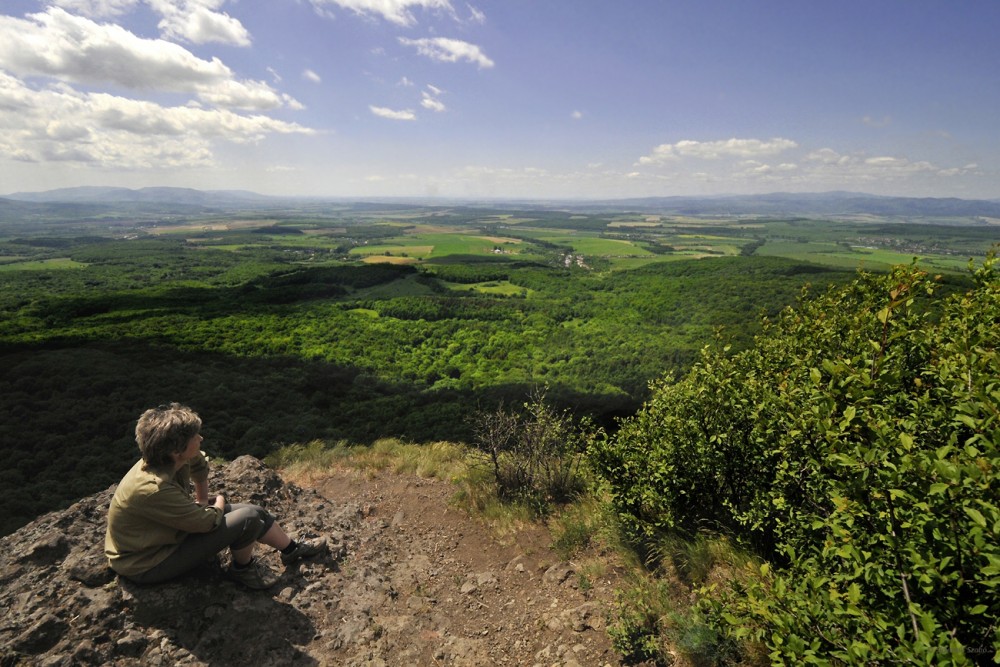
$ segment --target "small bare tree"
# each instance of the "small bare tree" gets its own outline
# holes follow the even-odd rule
[[[541,513],[549,503],[567,502],[583,489],[584,481],[580,473],[582,454],[591,435],[588,421],[576,425],[568,411],[559,412],[546,403],[543,393],[535,391],[519,413],[501,404],[496,410],[477,413],[473,419],[473,432],[475,445],[490,457],[498,496],[501,500],[526,502]]]

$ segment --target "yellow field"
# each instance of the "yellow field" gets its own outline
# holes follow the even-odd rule
[[[651,228],[660,227],[661,223],[657,221],[656,222],[640,221],[617,221],[609,223],[608,227],[613,228]]]
[[[152,227],[148,231],[152,234],[166,234],[182,232],[191,232],[192,230],[205,231],[228,231],[236,229],[248,229],[272,226],[279,222],[276,220],[224,220],[226,221],[195,223],[190,223],[175,225],[168,225]]]
[[[501,244],[509,243],[514,244],[520,244],[524,242],[520,239],[509,238],[501,237],[479,236],[475,238],[483,239],[492,243]]]
[[[413,264],[420,261],[418,258],[380,255],[368,255],[363,258],[361,262],[368,263],[385,263],[401,265],[406,264]]]

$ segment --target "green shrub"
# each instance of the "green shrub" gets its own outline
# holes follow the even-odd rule
[[[714,626],[733,636],[766,644],[774,662],[969,664],[1000,650],[1000,508],[994,478],[1000,462],[1000,280],[991,251],[967,292],[943,297],[935,282],[915,266],[897,268],[886,276],[862,274],[851,285],[805,301],[768,323],[753,348],[736,355],[706,350],[696,367],[680,381],[660,381],[640,414],[626,422],[615,438],[596,442],[589,451],[595,468],[606,480],[615,509],[635,538],[648,540],[668,530],[724,529],[768,560],[759,574],[705,605]]]
[[[567,560],[590,545],[595,539],[601,529],[602,514],[599,506],[591,502],[579,501],[564,508],[552,522],[554,530],[554,541],[553,546],[559,555]]]
[[[663,632],[662,621],[665,617],[667,611],[664,603],[668,598],[662,584],[654,581],[643,581],[618,593],[615,608],[607,630],[614,648],[622,657],[626,664],[633,664],[643,662],[659,665],[670,664],[661,636]]]
[[[503,501],[523,502],[539,514],[545,514],[550,504],[563,504],[578,496],[586,487],[581,468],[583,454],[595,433],[588,419],[576,423],[568,411],[558,411],[546,403],[543,394],[533,396],[521,412],[511,411],[502,405],[494,411],[478,413],[473,419],[474,444],[488,455],[498,498]]]

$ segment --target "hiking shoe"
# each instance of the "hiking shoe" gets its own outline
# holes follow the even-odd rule
[[[256,590],[262,590],[270,588],[278,582],[280,577],[265,564],[256,558],[253,558],[247,567],[238,569],[231,566],[226,570],[226,575],[231,579],[240,583],[249,588]]]
[[[320,539],[308,541],[297,541],[294,550],[290,553],[279,552],[282,563],[287,566],[292,564],[302,559],[314,556],[327,551],[327,542],[325,538]]]

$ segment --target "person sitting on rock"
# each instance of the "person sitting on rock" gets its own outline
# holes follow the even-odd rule
[[[229,577],[253,589],[266,589],[278,582],[278,575],[254,555],[254,544],[259,542],[279,550],[281,561],[287,566],[301,559],[318,555],[326,550],[326,539],[308,541],[291,539],[267,511],[253,504],[228,504],[222,495],[217,495],[211,504],[208,497],[208,462],[201,448],[201,419],[192,409],[177,402],[146,410],[139,418],[135,431],[137,443],[142,457],[121,480],[110,504],[105,541],[105,551],[111,568],[118,574],[138,583],[160,583],[189,571],[228,547],[231,554],[231,563],[226,572]],[[192,500],[189,486],[193,482],[195,495]]]

